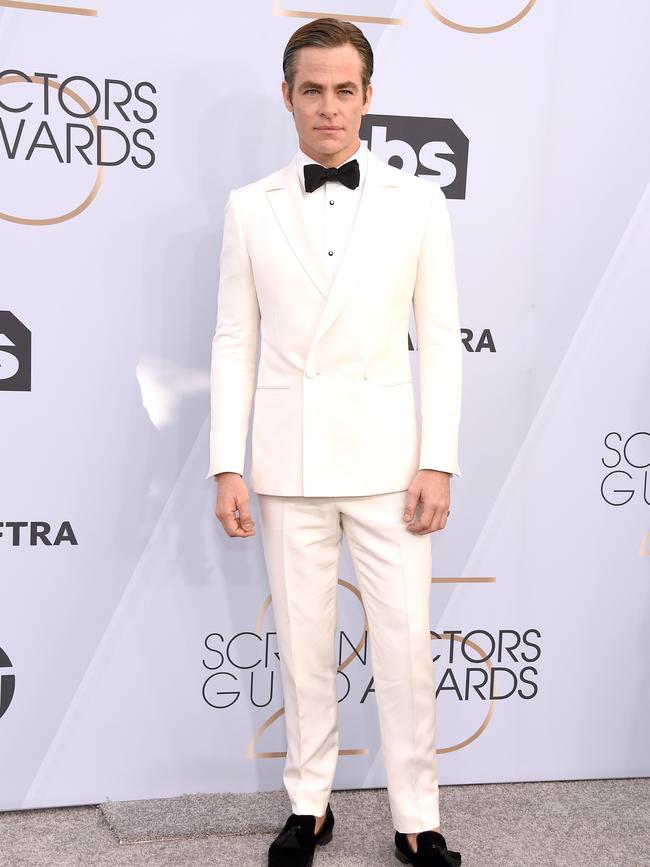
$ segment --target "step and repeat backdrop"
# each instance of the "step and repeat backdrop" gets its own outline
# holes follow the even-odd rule
[[[281,789],[286,744],[277,642],[260,538],[229,539],[214,516],[216,484],[208,478],[209,362],[216,315],[223,208],[229,191],[287,164],[298,146],[292,118],[281,100],[281,56],[289,35],[309,18],[328,13],[359,23],[375,49],[374,99],[360,136],[381,159],[444,187],[454,230],[464,356],[464,387],[459,478],[452,479],[452,512],[445,531],[435,534],[431,600],[432,653],[435,660],[441,783],[459,783],[650,775],[650,397],[650,115],[647,110],[649,5],[641,0],[614,7],[608,0],[402,0],[251,0],[237,3],[98,0],[87,7],[0,0],[0,810],[225,791]],[[341,745],[335,788],[385,786],[364,609],[345,542],[340,560],[338,646]],[[411,358],[417,387],[417,336],[411,321]]]

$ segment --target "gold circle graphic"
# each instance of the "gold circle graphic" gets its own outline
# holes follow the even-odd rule
[[[254,733],[246,749],[245,757],[249,759],[264,758],[280,758],[286,756],[286,751],[267,751],[261,752],[256,750],[256,745],[263,733],[277,720],[285,713],[284,705],[266,718]],[[452,752],[463,748],[475,740],[484,732],[492,718],[496,707],[496,699],[491,699],[486,715],[476,731],[463,740],[450,746],[436,749],[436,754],[442,754]],[[356,586],[340,577],[337,584],[346,588],[357,598],[364,615],[364,630],[368,630],[367,615],[360,592]],[[265,617],[272,603],[272,598],[270,593],[260,607],[255,626],[255,633],[261,634]],[[464,641],[482,657],[487,656],[484,650],[476,642],[454,634],[451,639],[460,642]],[[339,755],[363,755],[368,754],[368,748],[339,749]],[[351,662],[355,655],[354,651],[338,666],[338,671],[342,671]],[[363,633],[355,649],[357,654],[361,649],[363,642]],[[484,661],[488,670],[492,670],[493,666],[490,660],[485,657]],[[442,632],[440,639],[435,640],[442,640],[447,633]],[[435,638],[434,633],[430,630],[430,638]]]
[[[256,751],[256,745],[262,734],[278,719],[285,713],[284,705],[271,714],[256,730],[247,747],[245,756],[249,759],[262,758],[277,758],[286,756],[286,752],[267,751],[263,752]],[[368,624],[367,615],[359,589],[355,585],[339,577],[337,584],[349,590],[357,598],[364,616],[364,628],[358,643],[348,657],[337,667],[337,671],[343,671],[352,661],[357,653],[359,653],[364,642],[364,635],[368,630]],[[262,632],[265,616],[272,603],[272,597],[270,593],[260,607],[254,630],[258,635]],[[368,753],[368,748],[339,748],[339,755],[364,755]]]
[[[357,598],[364,616],[364,626],[361,637],[354,649],[350,654],[337,668],[338,671],[343,671],[353,660],[360,651],[364,641],[364,635],[368,630],[369,626],[365,609],[359,589],[354,585],[344,579],[339,578],[337,583],[351,592]],[[272,603],[272,598],[270,593],[261,605],[255,625],[255,630],[257,634],[261,634],[266,613],[269,609]]]
[[[442,748],[436,748],[436,754],[442,754],[452,752],[463,748],[479,737],[486,728],[490,721],[496,708],[496,699],[492,699],[489,704],[487,713],[483,721],[476,731],[467,738],[460,742],[451,746]],[[456,641],[462,642],[463,640],[483,657],[486,657],[485,651],[474,641],[466,639],[461,635],[453,635],[450,637]],[[484,659],[488,671],[492,671],[493,667],[489,659]],[[446,636],[443,631],[442,636]]]
[[[449,27],[463,32],[472,33],[483,34],[496,32],[504,30],[512,26],[525,17],[535,4],[537,0],[529,0],[521,11],[511,18],[500,24],[488,26],[474,26],[462,24],[446,17],[435,8],[431,0],[424,0],[426,6],[432,15],[443,24]]]
[[[20,217],[0,212],[0,219],[19,224],[37,226],[58,224],[74,218],[88,207],[96,197],[104,177],[104,166],[99,165],[92,189],[83,201],[73,210],[58,216],[47,218],[36,219]],[[89,112],[90,108],[81,96],[66,86],[62,91],[71,97],[85,112]],[[0,85],[15,83],[27,83],[27,79],[17,75],[0,79]],[[33,83],[42,83],[43,78],[39,76],[30,76],[29,80]],[[96,131],[98,127],[96,115],[92,114],[89,118]],[[54,89],[60,90],[60,83],[49,80],[48,85]],[[100,161],[103,155],[103,151],[100,145]]]

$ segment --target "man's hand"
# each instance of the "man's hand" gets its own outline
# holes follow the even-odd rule
[[[249,505],[249,493],[242,477],[237,472],[221,472],[216,475],[217,485],[217,500],[215,513],[227,534],[232,537],[246,537],[255,535],[254,524]]]
[[[403,519],[410,522],[406,528],[411,532],[421,534],[429,533],[444,528],[446,524],[450,502],[450,473],[431,469],[420,469],[407,489]],[[417,520],[413,519],[419,505],[421,510]]]

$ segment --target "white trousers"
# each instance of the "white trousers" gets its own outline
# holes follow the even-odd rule
[[[336,597],[341,539],[345,532],[367,618],[382,748],[391,814],[396,831],[414,833],[439,826],[439,801],[435,737],[435,688],[429,617],[432,557],[431,534],[412,534],[403,519],[406,491],[363,496],[311,497],[257,494],[261,534],[271,593],[278,642],[284,698],[287,751],[283,779],[294,814],[324,815],[335,775],[339,744],[336,683],[337,665],[335,654]]]

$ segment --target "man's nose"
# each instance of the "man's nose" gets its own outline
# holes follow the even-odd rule
[[[331,116],[336,110],[336,102],[334,94],[324,93],[322,98],[321,105],[321,112],[326,115]]]

